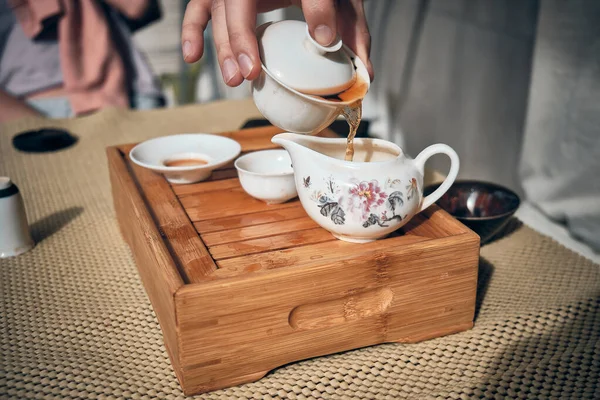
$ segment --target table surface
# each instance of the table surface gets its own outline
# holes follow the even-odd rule
[[[113,209],[105,152],[107,146],[136,142],[161,135],[188,132],[218,132],[238,129],[246,119],[261,117],[251,101],[229,101],[164,110],[144,111],[107,110],[87,117],[70,120],[28,119],[0,126],[0,175],[9,175],[22,191],[36,247],[22,256],[0,260],[0,398],[52,397],[61,398],[183,398],[164,349],[160,329],[140,281],[129,250],[120,236]],[[503,237],[481,248],[477,314],[473,330],[412,345],[387,344],[299,362],[277,369],[258,382],[207,394],[200,398],[365,398],[554,397],[592,398],[600,396],[600,269],[597,264],[515,220],[507,229]],[[10,141],[16,133],[47,126],[64,127],[80,138],[76,146],[58,153],[27,154],[16,151]]]

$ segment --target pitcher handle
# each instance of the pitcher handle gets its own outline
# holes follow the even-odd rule
[[[424,177],[424,168],[427,160],[434,155],[439,154],[446,154],[450,159],[451,163],[449,172],[446,178],[440,186],[435,191],[424,198],[419,212],[420,212],[426,209],[438,200],[451,186],[454,182],[458,174],[460,163],[458,155],[450,146],[443,144],[435,144],[426,148],[420,153],[417,156],[414,161],[416,166]]]

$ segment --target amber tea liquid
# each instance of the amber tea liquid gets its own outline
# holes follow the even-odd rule
[[[362,100],[366,94],[368,89],[367,83],[358,76],[356,82],[350,88],[343,92],[336,95],[322,98],[331,101],[336,101],[353,102],[343,109],[343,114],[349,126],[349,133],[347,139],[347,145],[345,155],[345,161],[353,161],[354,149],[353,141],[361,121],[362,117]]]
[[[205,165],[209,163],[205,160],[199,159],[189,158],[191,159],[185,159],[171,160],[164,163],[165,166],[171,167],[192,166],[194,166]]]
[[[354,146],[353,141],[361,121],[362,115],[362,100],[358,100],[345,108],[344,106],[343,114],[346,120],[349,125],[349,134],[347,140],[347,145],[345,155],[345,161],[353,161],[354,151]]]

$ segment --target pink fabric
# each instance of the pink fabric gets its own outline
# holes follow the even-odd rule
[[[61,66],[63,72],[64,86],[75,114],[81,114],[112,106],[121,107],[129,107],[125,78],[126,79],[124,63],[112,40],[109,25],[105,15],[96,0],[8,0],[23,30],[27,36],[34,38],[42,32],[44,20],[53,17],[58,17],[58,38]],[[111,0],[110,3],[124,13],[139,12],[148,0]]]

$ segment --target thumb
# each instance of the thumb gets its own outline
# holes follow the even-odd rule
[[[302,0],[301,4],[303,13],[307,23],[311,36],[321,45],[326,46],[330,45],[334,40],[337,33],[336,12],[335,5],[333,0]]]

